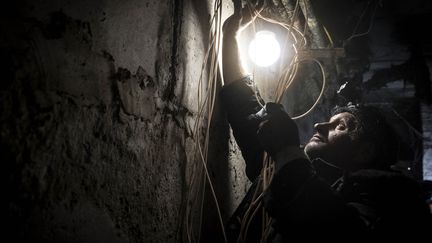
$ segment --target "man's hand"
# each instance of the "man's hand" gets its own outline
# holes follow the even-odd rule
[[[224,21],[223,27],[223,33],[226,34],[234,34],[234,35],[249,25],[263,9],[264,7],[265,0],[255,0],[255,4],[251,1],[253,3],[249,4],[249,2],[242,8],[241,4],[241,0],[234,0],[234,13]]]
[[[240,79],[244,78],[247,74],[242,65],[239,53],[239,49],[236,37],[239,32],[244,28],[245,28],[256,18],[257,14],[263,9],[265,0],[255,0],[255,4],[247,5],[242,8],[241,0],[234,0],[234,14],[227,19],[224,23],[223,28],[223,43],[222,48],[223,76],[225,85]]]
[[[265,107],[265,114],[263,117],[264,120],[260,123],[259,128],[257,134],[260,142],[265,150],[273,157],[280,151],[284,148],[288,146],[299,146],[299,142],[298,129],[294,122],[284,110],[283,106],[279,104],[273,103],[267,103]]]

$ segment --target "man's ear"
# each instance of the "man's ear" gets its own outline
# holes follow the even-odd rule
[[[360,166],[362,170],[363,169],[369,168],[374,166],[373,164],[375,156],[377,151],[376,151],[374,143],[370,142],[363,142],[358,145],[358,147],[354,155],[354,160],[358,162],[359,168]]]

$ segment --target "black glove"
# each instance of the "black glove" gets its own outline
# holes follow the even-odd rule
[[[263,147],[273,158],[279,151],[285,147],[290,146],[299,146],[299,140],[298,129],[295,123],[284,110],[283,106],[279,104],[273,103],[267,103],[264,108],[265,114],[263,115],[261,110],[259,113],[263,120],[259,125],[258,131],[257,133],[259,141]]]

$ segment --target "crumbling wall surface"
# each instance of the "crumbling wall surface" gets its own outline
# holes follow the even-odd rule
[[[197,79],[186,81],[184,70],[199,63],[182,63],[180,57],[186,56],[181,37],[183,14],[183,1],[134,0],[126,1],[105,0],[91,1],[61,1],[21,1],[1,8],[1,49],[2,74],[0,96],[1,171],[6,193],[2,195],[4,224],[12,241],[29,242],[178,242],[180,238],[182,206],[185,183],[184,174],[188,153],[192,148],[191,125],[196,113],[193,99],[183,96],[196,89]],[[195,51],[196,60],[202,58],[202,53]]]

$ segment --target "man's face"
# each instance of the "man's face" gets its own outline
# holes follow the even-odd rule
[[[345,163],[348,163],[353,160],[354,153],[358,145],[358,140],[352,134],[357,129],[358,125],[357,119],[351,114],[347,112],[343,112],[335,115],[327,122],[319,123],[315,124],[314,129],[315,127],[316,132],[305,147],[305,152],[311,159],[320,158],[343,169],[350,169],[350,165]]]

